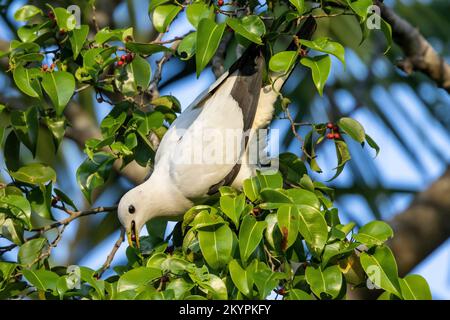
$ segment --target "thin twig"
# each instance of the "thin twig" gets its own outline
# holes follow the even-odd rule
[[[125,238],[125,229],[121,228],[120,236],[119,237],[115,243],[113,247],[106,260],[100,269],[96,272],[97,278],[100,278],[103,274],[110,266],[115,256],[115,255],[123,242]]]
[[[84,211],[75,211],[65,208],[64,212],[67,212],[70,216],[64,219],[45,226],[40,228],[36,228],[29,231],[38,231],[42,233],[52,229],[57,228],[61,226],[67,225],[74,220],[79,218],[82,217],[99,213],[115,211],[117,209],[117,205],[112,207],[99,207],[91,209]]]

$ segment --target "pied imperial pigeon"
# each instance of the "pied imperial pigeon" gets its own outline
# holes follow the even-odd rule
[[[187,210],[200,201],[218,190],[220,186],[230,186],[241,189],[243,181],[256,173],[257,166],[249,160],[249,141],[258,129],[266,128],[272,119],[278,94],[290,73],[278,74],[267,72],[262,46],[251,45],[226,73],[197,98],[172,124],[162,139],[156,154],[153,172],[146,181],[127,192],[121,199],[118,206],[118,217],[126,232],[129,245],[139,247],[139,232],[146,222],[155,218],[164,218],[168,220],[179,220]],[[301,39],[310,39],[316,27],[315,20],[310,16],[302,25],[296,36]],[[293,41],[288,49],[296,50],[297,46]]]

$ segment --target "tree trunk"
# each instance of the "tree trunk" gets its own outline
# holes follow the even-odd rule
[[[390,223],[394,230],[394,237],[389,243],[398,261],[399,275],[404,276],[443,243],[447,240],[450,235],[450,167],[448,167],[445,173],[426,190],[418,194],[408,208],[403,212],[395,216]]]

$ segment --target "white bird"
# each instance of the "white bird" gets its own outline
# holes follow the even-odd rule
[[[263,86],[263,74],[265,70],[265,61],[261,47],[251,46],[231,68],[193,102],[173,123],[161,141],[155,157],[154,169],[149,179],[127,192],[121,199],[118,206],[118,218],[126,231],[129,245],[139,247],[139,233],[146,222],[154,218],[163,217],[169,220],[178,220],[192,206],[217,190],[221,185],[230,185],[239,189],[245,179],[255,174],[257,166],[249,161],[248,143],[257,129],[267,127],[273,117],[274,107],[279,91],[290,74],[269,74],[272,83]],[[306,20],[298,34],[301,39],[311,37],[316,25],[313,18]],[[250,137],[245,138],[245,133],[250,130]]]

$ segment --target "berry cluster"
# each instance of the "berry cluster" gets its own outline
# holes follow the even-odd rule
[[[50,71],[48,72],[53,72],[53,71],[56,66],[55,62],[54,64],[53,62],[50,66],[50,68],[47,64],[43,64],[41,68],[42,71],[46,72]]]
[[[339,132],[339,127],[336,125],[330,122],[331,123],[328,123],[326,127],[331,131],[326,135],[327,139],[340,139],[341,137],[340,133]]]
[[[133,58],[134,58],[132,54],[131,53],[127,53],[127,54],[121,56],[119,61],[117,62],[117,66],[120,67],[121,67],[126,64],[132,62]]]

